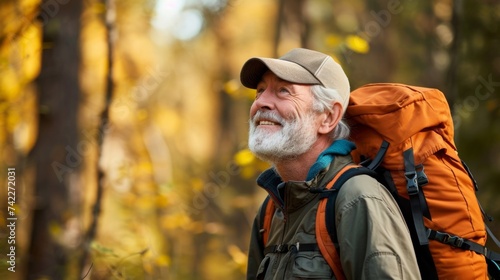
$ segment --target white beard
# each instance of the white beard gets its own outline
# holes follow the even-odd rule
[[[300,120],[296,118],[290,118],[286,120],[276,113],[265,111],[258,111],[250,121],[249,136],[249,148],[255,155],[263,160],[274,163],[280,160],[291,159],[303,154],[309,150],[317,139],[317,133],[314,122],[314,114],[311,110],[304,119]],[[281,124],[281,129],[277,131],[270,131],[264,128],[258,127],[254,120],[257,118],[265,118],[277,123]]]

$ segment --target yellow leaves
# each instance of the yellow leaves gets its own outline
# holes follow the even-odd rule
[[[155,258],[155,264],[159,266],[165,267],[166,266],[170,266],[171,262],[171,258],[163,253]]]
[[[239,270],[243,273],[247,272],[246,271],[247,265],[247,255],[237,246],[232,244],[228,246],[228,252],[232,258],[232,260],[236,265]]]
[[[147,120],[148,116],[148,111],[143,109],[139,109],[138,111],[137,109],[136,116],[137,120],[140,122]]]
[[[159,267],[166,267],[170,266],[172,261],[171,257],[165,254],[160,254],[158,255],[154,255],[147,258],[143,261],[143,269],[148,273],[154,275],[154,270],[158,268]]]
[[[236,79],[232,79],[224,84],[223,87],[224,91],[229,95],[234,97],[238,96],[238,89],[240,88],[240,84],[239,83]]]
[[[183,228],[187,228],[192,221],[190,217],[185,213],[181,212],[177,212],[169,215],[164,216],[161,220],[161,224],[162,228],[167,229],[165,230]]]
[[[20,31],[19,35],[6,44],[2,45],[0,52],[0,59],[2,62],[0,65],[0,72],[3,72],[0,76],[0,92],[3,98],[9,101],[18,97],[25,85],[31,82],[39,74],[41,63],[41,28],[39,24],[29,23],[29,25]]]
[[[22,36],[19,43],[20,45],[20,54],[23,61],[22,73],[21,77],[26,81],[30,81],[34,79],[38,74],[40,70],[41,64],[41,44],[39,39],[42,33],[40,25],[31,24],[26,30]]]
[[[245,179],[249,179],[253,177],[256,172],[256,169],[252,166],[243,166],[242,168],[241,166],[240,176]]]
[[[34,112],[33,108],[36,108],[37,103],[37,99],[34,86],[29,85],[22,95],[22,102],[19,106],[15,106],[15,110],[9,110],[7,117],[7,130],[9,133],[13,133],[13,143],[16,150],[20,151],[24,154],[27,154],[32,148],[36,141],[38,127],[37,126],[37,117],[36,111]]]
[[[93,3],[89,8],[89,10],[96,14],[104,14],[106,11],[106,5],[103,3],[99,2],[97,3]]]
[[[21,89],[21,85],[18,80],[18,77],[13,69],[9,68],[10,69],[5,69],[0,77],[0,91],[2,94],[1,98],[2,97],[3,99],[12,100],[16,98],[19,93]]]
[[[136,201],[134,207],[136,207],[138,211],[139,210],[150,210],[154,209],[155,205],[155,201],[153,197],[149,196],[140,196]]]
[[[156,202],[156,206],[159,208],[164,208],[170,205],[170,201],[168,197],[165,195],[158,195],[155,200]]]
[[[232,244],[228,246],[228,253],[231,255],[232,259],[236,264],[241,265],[245,265],[247,261],[247,257],[245,253],[243,253],[239,247],[233,244]]]
[[[363,38],[357,35],[349,35],[344,38],[336,34],[328,34],[325,39],[325,45],[331,48],[344,48],[346,47],[353,51],[357,53],[364,54],[368,53],[370,49],[369,42]]]
[[[241,86],[240,82],[236,79],[232,79],[223,84],[223,91],[233,98],[242,98],[250,100],[254,100],[255,98],[255,91],[254,89],[250,89],[243,86]]]
[[[170,198],[163,194],[146,194],[138,196],[134,194],[130,193],[124,193],[121,198],[126,207],[133,207],[138,211],[143,212],[147,214],[151,211],[155,211],[155,209],[165,209],[173,204]]]
[[[202,191],[204,187],[204,181],[200,178],[192,178],[191,181],[191,188],[195,191]]]
[[[10,40],[12,37],[17,36],[29,25],[36,21],[36,18],[41,2],[40,0],[31,0],[9,1],[2,0],[0,3],[0,19],[2,19],[2,24],[0,24],[0,37],[3,39]]]
[[[63,230],[60,224],[54,221],[52,221],[49,225],[49,231],[51,235],[52,236],[57,240],[61,234],[62,234]]]
[[[243,87],[241,91],[242,91],[242,95],[248,99],[249,100],[254,100],[256,96],[256,90],[247,88],[245,87]]]
[[[256,173],[268,168],[269,165],[255,157],[252,152],[248,149],[244,149],[237,152],[234,156],[234,161],[240,168],[240,176],[245,179],[249,179],[254,176]]]
[[[204,258],[200,264],[205,274],[210,276],[206,279],[239,279],[239,277],[229,277],[229,275],[237,275],[233,273],[244,275],[247,265],[247,256],[237,245],[233,244],[225,245],[225,241],[212,239],[207,241],[207,244],[206,248],[212,252],[208,258]],[[227,251],[225,252],[219,249],[223,248]]]
[[[333,47],[337,46],[342,43],[342,38],[339,36],[335,34],[328,34],[325,39],[325,44],[330,47]]]
[[[177,111],[173,109],[167,108],[163,108],[160,110],[158,110],[153,113],[153,117],[154,121],[157,125],[162,131],[165,136],[174,136],[179,133],[183,125],[183,121]]]
[[[153,167],[151,162],[147,161],[143,161],[139,163],[138,163],[136,167],[134,168],[136,168],[135,172],[138,174],[151,174],[153,170]]]
[[[38,4],[33,1],[25,1],[15,4],[12,0],[11,3],[2,4],[1,13],[4,24],[0,29],[0,33],[4,36],[0,48],[0,101],[0,112],[3,116],[0,120],[0,125],[7,134],[0,135],[0,146],[6,146],[5,157],[9,158],[9,153],[14,151],[8,144],[13,144],[16,151],[24,154],[31,148],[36,136],[35,131],[36,112],[34,98],[35,91],[32,83],[40,71],[41,63],[41,25],[26,12],[36,9]],[[6,144],[8,137],[12,138],[12,143]]]
[[[349,35],[348,37],[347,35],[345,42],[348,48],[349,48],[355,52],[359,53],[364,54],[368,53],[369,49],[369,43],[364,39],[359,36],[355,35]]]
[[[252,177],[256,171],[256,168],[251,164],[254,163],[256,159],[255,157],[249,149],[244,149],[242,150],[241,150],[235,154],[234,159],[235,163],[240,166],[240,176],[243,178],[247,179]]]
[[[120,197],[121,201],[126,208],[133,207],[137,210],[148,211],[155,209],[163,209],[171,205],[172,203],[171,199],[164,194],[146,194],[139,196],[130,192],[124,192]]]
[[[246,166],[254,162],[255,158],[255,157],[252,152],[248,149],[244,149],[240,151],[236,153],[236,154],[234,157],[235,163],[239,165],[240,166]]]

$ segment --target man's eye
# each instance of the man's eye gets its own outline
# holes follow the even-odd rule
[[[290,92],[288,89],[283,87],[284,88],[280,88],[279,91],[281,94],[289,94]]]
[[[256,91],[256,98],[257,98],[264,92],[264,88],[257,88]]]

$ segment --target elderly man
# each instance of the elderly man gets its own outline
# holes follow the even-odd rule
[[[260,216],[256,216],[252,231],[248,263],[247,279],[420,279],[419,272],[408,229],[397,205],[390,193],[372,177],[365,175],[356,176],[348,180],[340,190],[335,205],[335,216],[339,258],[344,275],[335,275],[319,250],[299,245],[316,243],[315,221],[320,195],[309,190],[322,188],[344,167],[352,163],[350,152],[355,148],[353,143],[346,140],[349,136],[349,128],[342,119],[348,104],[350,91],[348,79],[340,66],[329,56],[316,51],[298,48],[290,51],[278,59],[257,57],[249,59],[242,68],[240,78],[243,85],[256,90],[256,96],[250,110],[249,148],[256,156],[274,165],[259,176],[257,183],[268,192],[276,208],[268,233],[267,246],[294,246],[293,250],[265,250],[263,243]]]

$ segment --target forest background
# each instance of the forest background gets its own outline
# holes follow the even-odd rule
[[[478,196],[487,213],[500,220],[500,18],[500,0],[463,1],[459,0],[407,1],[247,0],[0,0],[0,198],[0,279],[243,279],[251,222],[265,194],[255,186],[255,177],[269,165],[253,157],[246,147],[248,111],[255,92],[242,87],[239,81],[239,71],[243,63],[251,56],[278,56],[295,47],[312,48],[332,55],[344,68],[350,79],[352,89],[371,82],[398,82],[438,88],[446,94],[454,117],[455,135],[461,158],[467,162],[479,183]],[[499,221],[490,226],[500,236]]]

